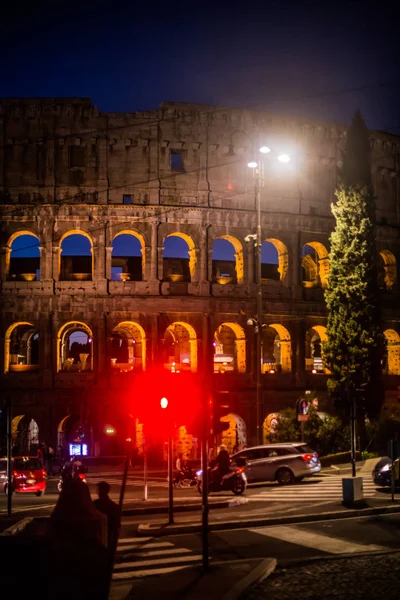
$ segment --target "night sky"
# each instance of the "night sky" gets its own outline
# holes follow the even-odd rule
[[[139,4],[124,2],[42,2],[38,0],[26,8],[17,2],[2,10],[0,97],[38,97],[73,96],[90,97],[102,111],[132,111],[157,107],[163,99],[235,107],[265,108],[274,111],[322,118],[348,124],[355,109],[360,108],[370,128],[400,133],[400,22],[400,3],[383,0],[368,7],[366,0],[330,1],[313,1],[215,2],[165,1],[159,6],[153,2]]]

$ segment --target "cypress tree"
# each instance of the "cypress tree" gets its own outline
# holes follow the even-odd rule
[[[339,175],[339,186],[336,192],[337,200],[331,207],[336,224],[330,238],[330,272],[325,298],[329,312],[327,328],[328,341],[324,345],[324,361],[331,374],[327,384],[334,396],[337,408],[350,412],[346,390],[348,384],[356,395],[358,420],[365,423],[364,417],[377,418],[384,399],[384,392],[382,380],[382,366],[386,353],[386,341],[380,325],[380,312],[378,278],[378,254],[376,244],[376,212],[371,177],[369,133],[361,114],[356,112],[348,132]]]

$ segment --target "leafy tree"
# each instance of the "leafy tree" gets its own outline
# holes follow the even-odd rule
[[[364,121],[357,111],[348,132],[342,167],[339,173],[340,181],[336,204],[332,204],[332,211],[336,221],[335,229],[331,235],[330,272],[325,298],[329,312],[327,330],[328,340],[324,345],[324,361],[331,374],[327,385],[334,395],[337,407],[348,412],[347,384],[356,396],[357,412],[360,422],[365,421],[364,417],[377,418],[383,401],[382,366],[386,350],[386,342],[380,326],[379,290],[378,285],[378,257],[375,233],[376,226],[375,209],[371,180],[369,134]],[[361,395],[355,390],[364,390]]]

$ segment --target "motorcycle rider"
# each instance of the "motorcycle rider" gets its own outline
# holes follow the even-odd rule
[[[212,477],[212,481],[217,482],[221,484],[223,476],[227,474],[230,470],[231,461],[229,453],[228,453],[226,445],[222,444],[221,443],[218,454],[216,458],[216,466],[212,469],[211,473]]]

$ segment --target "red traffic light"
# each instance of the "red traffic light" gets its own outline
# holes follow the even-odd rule
[[[162,397],[160,401],[160,405],[162,409],[166,409],[168,406],[168,399],[166,397]]]

